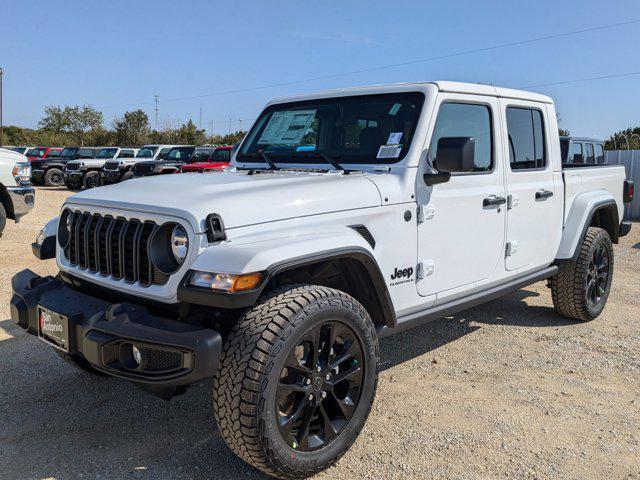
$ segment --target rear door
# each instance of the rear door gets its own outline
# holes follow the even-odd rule
[[[499,107],[497,98],[455,94],[441,94],[438,99],[437,114],[426,161],[432,166],[439,138],[448,137],[472,137],[475,142],[475,171],[471,173],[453,173],[449,181],[428,187],[420,174],[417,180],[418,203],[423,206],[424,220],[418,226],[418,255],[425,274],[417,283],[419,295],[426,296],[437,294],[437,304],[464,294],[474,288],[476,283],[493,276],[498,266],[502,267],[505,228],[506,196],[499,136]],[[490,206],[484,199],[495,199]]]
[[[530,269],[548,265],[555,255],[557,233],[562,225],[563,193],[561,184],[556,187],[550,153],[550,138],[557,139],[557,133],[552,136],[546,117],[546,109],[544,105],[520,100],[501,99],[503,128],[507,140],[503,145],[505,157],[509,160],[506,166],[506,175],[508,199],[507,228],[505,255],[505,266],[507,270]]]

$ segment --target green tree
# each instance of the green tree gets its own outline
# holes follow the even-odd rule
[[[570,136],[570,131],[565,129],[559,128],[559,135],[562,136]]]
[[[192,145],[201,145],[205,143],[206,137],[206,131],[202,129],[198,129],[196,125],[195,125],[190,118],[187,123],[182,125],[177,131],[178,141],[181,143]]]
[[[142,109],[137,110],[124,113],[123,117],[114,119],[113,126],[116,141],[121,145],[141,145],[147,142],[149,135],[149,119],[147,114]]]
[[[613,133],[605,142],[605,148],[609,150],[640,149],[640,127],[628,127],[630,128]]]
[[[59,134],[62,133],[68,133],[74,141],[83,146],[88,131],[102,129],[103,119],[103,114],[87,104],[82,106],[66,106],[62,108],[58,106],[47,106],[44,111],[44,115],[39,123],[39,127],[43,130]]]

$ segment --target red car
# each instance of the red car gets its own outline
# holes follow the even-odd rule
[[[58,147],[36,147],[29,150],[26,154],[30,162],[33,160],[35,160],[53,157],[59,157],[62,150],[62,148]]]
[[[189,159],[188,163],[184,165],[180,168],[179,173],[190,172],[196,172],[219,171],[228,166],[231,158],[232,146],[222,146],[214,148],[202,147],[197,148]]]

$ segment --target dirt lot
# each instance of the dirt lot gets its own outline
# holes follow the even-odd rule
[[[317,478],[513,478],[640,479],[640,223],[616,248],[616,268],[612,293],[602,317],[586,325],[567,321],[553,312],[549,290],[541,283],[470,311],[382,341],[383,364],[376,402],[363,434],[338,464]],[[37,262],[29,248],[43,222],[55,215],[68,192],[39,189],[36,209],[17,226],[10,222],[0,243],[0,479],[142,478],[151,479],[264,478],[240,461],[226,448],[212,420],[209,383],[200,384],[169,403],[159,400],[122,381],[90,377],[61,362],[50,349],[12,324],[9,318],[10,278],[16,272],[27,267],[39,273],[55,274],[54,261]]]

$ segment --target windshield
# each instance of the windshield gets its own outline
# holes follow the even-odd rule
[[[26,151],[27,153],[28,148],[26,147],[14,147],[10,150],[12,150],[16,152],[21,154],[25,154]]]
[[[97,158],[103,159],[108,158],[114,158],[118,150],[117,148],[102,148],[98,153],[96,157]]]
[[[195,149],[194,147],[177,147],[172,149],[166,154],[165,160],[181,160],[186,161],[191,155]]]
[[[206,161],[209,158],[213,151],[213,148],[196,148],[189,159],[188,163],[193,163]]]
[[[67,158],[73,158],[75,155],[78,149],[79,148],[64,148],[61,153],[60,156],[60,157]]]
[[[152,158],[155,154],[159,147],[143,147],[138,153],[135,158]]]
[[[244,142],[238,156],[239,161],[264,163],[261,153],[280,162],[305,163],[318,163],[317,156],[322,153],[339,159],[341,163],[395,163],[402,159],[409,149],[425,96],[418,92],[399,93],[331,98],[274,105],[267,108],[261,115]]]

